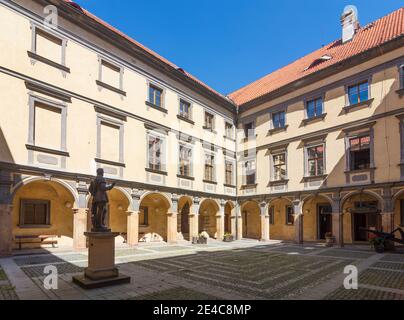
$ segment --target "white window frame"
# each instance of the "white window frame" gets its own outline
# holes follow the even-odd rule
[[[288,154],[287,150],[278,150],[280,151],[275,151],[270,153],[270,167],[271,169],[270,174],[271,180],[272,182],[279,181],[283,181],[288,180]],[[281,180],[275,180],[275,170],[274,157],[283,154],[285,155],[285,168],[286,172],[285,177]]]
[[[178,161],[179,159],[178,167],[178,175],[179,175],[183,176],[180,171],[181,163],[181,151],[180,153],[181,147],[184,147],[190,150],[191,156],[190,154],[189,164],[190,166],[189,173],[188,177],[193,177],[194,175],[194,164],[193,166],[194,160],[193,162],[194,152],[193,145],[188,143],[180,142],[178,146]]]
[[[161,168],[157,171],[166,172],[167,166],[166,158],[167,156],[167,138],[166,136],[154,131],[147,131],[146,138],[146,149],[147,153],[146,160],[146,169],[151,170],[156,170],[149,167],[150,162],[149,145],[149,141],[151,137],[155,138],[159,138],[161,140],[162,144],[160,151],[160,156]]]
[[[123,84],[124,72],[124,68],[121,66],[104,57],[99,56],[98,59],[99,67],[98,82],[104,85],[103,87],[109,87],[114,88],[124,93]],[[119,70],[119,83],[118,87],[116,87],[107,83],[103,81],[102,72],[103,63],[107,64],[114,68]]]
[[[227,185],[235,186],[236,184],[236,167],[237,163],[236,162],[233,158],[227,157],[225,157],[224,166],[224,184]],[[230,184],[229,185],[226,181],[226,163],[229,162],[232,164],[232,180]]]
[[[214,152],[206,151],[205,149],[204,154],[203,171],[203,180],[209,182],[216,182],[217,178],[216,171],[216,153]],[[212,180],[207,180],[205,176],[206,156],[213,156],[212,171]]]
[[[287,127],[287,107],[283,106],[274,109],[270,111],[269,116],[270,114],[270,130],[279,129],[283,129]],[[277,128],[276,129],[274,125],[273,118],[274,114],[281,113],[279,112],[284,112],[285,116],[285,123],[284,127]]]
[[[321,176],[326,175],[326,142],[324,141],[322,142],[317,142],[309,143],[304,146],[304,176],[305,178],[309,178]],[[320,175],[314,175],[316,176],[309,175],[308,150],[310,148],[317,147],[319,146],[323,146],[323,173]]]

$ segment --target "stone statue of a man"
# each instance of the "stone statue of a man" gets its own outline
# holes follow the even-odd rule
[[[108,186],[104,177],[104,170],[100,167],[97,171],[97,177],[90,183],[89,191],[92,196],[92,206],[91,211],[93,228],[92,229],[93,232],[108,232],[111,230],[106,227],[105,222],[106,217],[107,213],[107,205],[109,201],[108,196],[106,192],[114,188],[115,182]]]

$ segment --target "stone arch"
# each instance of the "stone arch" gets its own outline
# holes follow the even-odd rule
[[[124,189],[119,187],[116,187],[108,192],[109,201],[108,208],[108,217],[107,219],[108,225],[112,232],[117,232],[121,235],[115,238],[117,244],[121,244],[126,242],[127,236],[127,219],[128,211],[132,211],[132,200],[129,194]]]
[[[332,207],[333,203],[332,199],[328,196],[323,194],[316,193],[307,196],[302,199],[303,227],[303,240],[308,241],[325,240],[326,232],[333,232],[332,225]]]
[[[235,205],[231,200],[225,202],[224,211],[224,233],[232,233],[234,236],[235,234],[235,225],[231,222],[236,218]]]
[[[141,196],[139,203],[140,207],[139,218],[139,234],[140,242],[156,242],[167,241],[168,214],[172,207],[172,203],[166,194],[157,192],[147,192]]]
[[[270,238],[273,239],[290,241],[295,240],[295,226],[287,223],[286,219],[287,213],[288,208],[292,208],[294,213],[294,208],[292,199],[285,197],[279,197],[273,198],[268,202],[268,211],[270,207],[273,215],[271,218],[273,223],[270,224]]]
[[[243,238],[247,238],[260,240],[262,235],[261,224],[261,210],[260,205],[257,201],[253,200],[248,200],[241,204],[242,228],[242,232]]]
[[[209,237],[214,238],[218,238],[219,236],[218,234],[220,227],[217,222],[217,216],[220,211],[220,206],[217,201],[213,199],[206,198],[201,200],[199,208],[199,233],[204,232],[208,233]]]
[[[341,200],[341,212],[343,213],[344,237],[344,242],[349,243],[357,241],[368,241],[369,234],[362,229],[381,229],[382,219],[380,214],[383,210],[384,205],[382,196],[372,191],[366,190],[355,190],[345,195]],[[361,203],[366,205],[362,207],[358,207]]]
[[[59,245],[73,246],[73,241],[74,209],[78,202],[78,196],[70,184],[62,180],[56,179],[47,179],[40,177],[29,177],[19,182],[12,190],[12,203],[13,207],[12,216],[12,232],[14,236],[18,235],[22,236],[27,235],[56,235]],[[38,244],[33,244],[32,246],[28,244],[27,247],[38,247]]]
[[[190,240],[190,216],[192,208],[193,202],[192,198],[189,196],[180,196],[178,202],[177,228],[177,233],[180,240],[184,239],[186,240]]]

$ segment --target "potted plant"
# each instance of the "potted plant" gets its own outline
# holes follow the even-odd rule
[[[335,243],[335,238],[331,232],[327,232],[325,235],[326,241],[326,246],[328,247],[332,247]]]
[[[233,235],[232,234],[227,232],[227,233],[224,234],[224,236],[223,241],[226,242],[230,242],[234,241]]]
[[[370,242],[373,247],[377,253],[384,253],[385,249],[385,242],[386,242],[385,238],[379,237],[375,237],[371,239],[370,238]]]
[[[209,237],[208,233],[205,231],[204,231],[199,234],[198,243],[201,244],[207,244],[207,241]]]

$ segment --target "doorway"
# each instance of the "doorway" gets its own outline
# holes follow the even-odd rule
[[[319,239],[321,240],[325,240],[326,238],[326,233],[331,232],[332,234],[332,209],[331,205],[327,204],[319,204],[317,208],[317,210],[319,226],[318,233],[319,231]]]
[[[381,217],[377,208],[377,202],[359,202],[355,204],[354,208],[351,212],[353,219],[353,237],[354,241],[369,241],[369,236],[368,232],[363,229],[368,229],[379,230],[381,225]]]
[[[181,211],[181,232],[184,238],[185,239],[189,239],[189,221],[190,207],[188,203],[186,203],[183,207]]]

